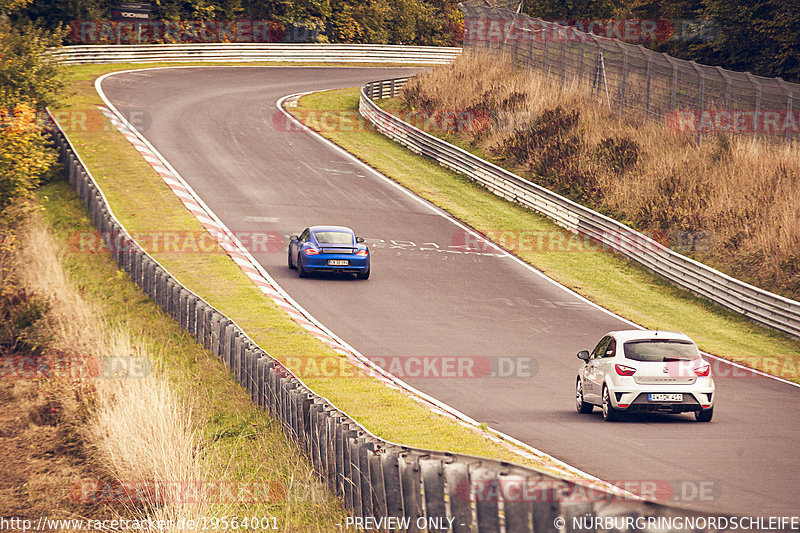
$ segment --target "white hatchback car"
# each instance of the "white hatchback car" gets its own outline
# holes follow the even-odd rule
[[[605,421],[615,421],[622,412],[658,412],[675,413],[694,412],[697,421],[710,422],[713,415],[715,388],[709,365],[701,356],[695,343],[686,335],[679,333],[649,330],[612,331],[602,338],[591,353],[585,349],[578,353],[578,358],[584,361],[578,372],[576,382],[576,407],[579,413],[590,413],[595,405],[601,406]]]

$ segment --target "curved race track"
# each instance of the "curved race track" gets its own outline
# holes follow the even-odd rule
[[[140,130],[231,230],[294,233],[311,224],[326,223],[349,225],[372,242],[373,277],[365,282],[342,279],[300,279],[286,267],[285,251],[252,254],[293,298],[344,340],[369,358],[397,356],[468,356],[502,358],[532,357],[532,377],[436,378],[405,378],[407,382],[470,416],[606,480],[671,482],[687,494],[683,505],[701,510],[764,515],[795,514],[800,506],[797,451],[800,434],[800,389],[761,377],[717,379],[717,408],[712,424],[699,424],[690,416],[651,416],[616,424],[604,423],[599,414],[581,416],[574,411],[573,385],[578,362],[574,353],[590,346],[605,332],[631,326],[559,287],[506,255],[459,254],[460,227],[307,133],[285,130],[275,118],[277,100],[287,94],[326,88],[349,87],[398,74],[397,69],[274,67],[185,68],[120,73],[104,80],[102,88],[114,105],[126,115],[136,111],[149,118]]]

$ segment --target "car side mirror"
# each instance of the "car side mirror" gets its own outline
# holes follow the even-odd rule
[[[299,236],[295,235],[292,235],[289,237],[290,241],[295,241],[299,240]]]
[[[356,237],[357,244],[358,243],[364,243],[365,241],[366,240],[362,237]]]
[[[588,350],[582,350],[577,353],[577,357],[580,359],[584,360],[588,360],[590,357]]]

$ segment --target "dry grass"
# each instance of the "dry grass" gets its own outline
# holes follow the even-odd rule
[[[792,147],[742,136],[707,137],[697,145],[693,135],[672,130],[667,123],[645,123],[617,115],[595,99],[588,88],[575,86],[560,88],[537,72],[515,68],[508,58],[495,55],[464,54],[454,64],[435,68],[407,85],[402,94],[406,107],[425,112],[467,110],[478,120],[457,132],[439,132],[443,137],[462,143],[537,182],[634,226],[676,249],[746,281],[794,298],[800,298],[800,152]]]
[[[134,494],[131,512],[138,517],[177,522],[182,518],[187,520],[229,514],[223,504],[209,499],[189,497],[193,492],[179,490],[189,484],[203,485],[218,479],[220,474],[211,461],[201,453],[201,441],[189,407],[176,394],[168,380],[161,373],[144,377],[106,379],[100,380],[96,410],[86,430],[86,438],[94,450],[94,457],[120,484]],[[117,357],[130,357],[136,353],[125,335],[118,335],[111,353]]]
[[[48,339],[48,346],[75,354],[103,354],[103,348],[97,344],[97,340],[105,337],[105,331],[101,321],[97,320],[96,312],[74,288],[69,281],[61,265],[60,256],[63,251],[62,247],[55,242],[52,235],[38,216],[32,215],[27,221],[20,237],[20,245],[15,258],[17,263],[15,270],[19,283],[29,291],[48,302],[49,311],[37,328],[42,336]]]
[[[93,307],[72,285],[64,271],[59,256],[64,250],[38,217],[32,217],[23,233],[18,254],[18,276],[22,286],[50,303],[50,309],[37,327],[49,346],[89,361],[93,370],[77,384],[73,383],[76,405],[71,410],[75,412],[86,411],[86,417],[80,429],[84,444],[95,464],[113,480],[110,487],[129,486],[157,488],[183,481],[207,481],[217,479],[219,474],[199,451],[200,443],[190,407],[181,400],[164,374],[150,372],[149,355],[133,345],[128,332],[123,329],[110,330]],[[166,519],[196,519],[201,516],[213,516],[211,507],[206,501],[190,505],[164,497],[163,491],[138,491],[134,499],[112,497],[113,503],[121,503],[126,515],[139,518]],[[80,497],[93,497],[91,492]],[[217,513],[225,509],[212,509]]]

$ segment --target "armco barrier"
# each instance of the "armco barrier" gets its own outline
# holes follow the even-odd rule
[[[374,124],[378,130],[406,147],[478,182],[497,195],[546,215],[567,230],[587,236],[618,252],[623,254],[676,284],[760,323],[796,337],[800,337],[800,303],[742,282],[669,249],[650,238],[614,220],[595,212],[433,136],[380,109],[373,100],[394,96],[409,78],[397,78],[372,82],[362,87],[359,106],[360,114]]]
[[[286,62],[367,63],[441,64],[452,62],[461,52],[461,48],[394,45],[329,44],[223,43],[204,43],[198,44],[103,45],[79,45],[62,47],[53,53],[63,64],[104,63],[179,62],[207,61],[230,62],[248,62],[265,61]]]
[[[114,259],[136,284],[203,346],[224,362],[255,402],[276,418],[309,459],[322,482],[343,500],[348,511],[356,517],[389,518],[403,523],[402,531],[417,532],[450,531],[454,533],[536,533],[560,530],[573,531],[572,517],[621,518],[614,531],[623,532],[641,530],[642,520],[661,520],[658,530],[667,533],[683,531],[687,520],[704,520],[708,515],[660,504],[638,501],[580,486],[522,466],[478,457],[407,447],[379,439],[322,396],[317,395],[298,378],[262,349],[233,321],[185,287],[133,240],[113,213],[105,196],[55,119],[52,135],[68,180],[88,210],[96,227],[109,239]],[[567,521],[564,529],[553,526],[559,517]],[[449,524],[447,528],[434,527],[437,521]],[[598,527],[581,527],[580,531],[595,531]]]

